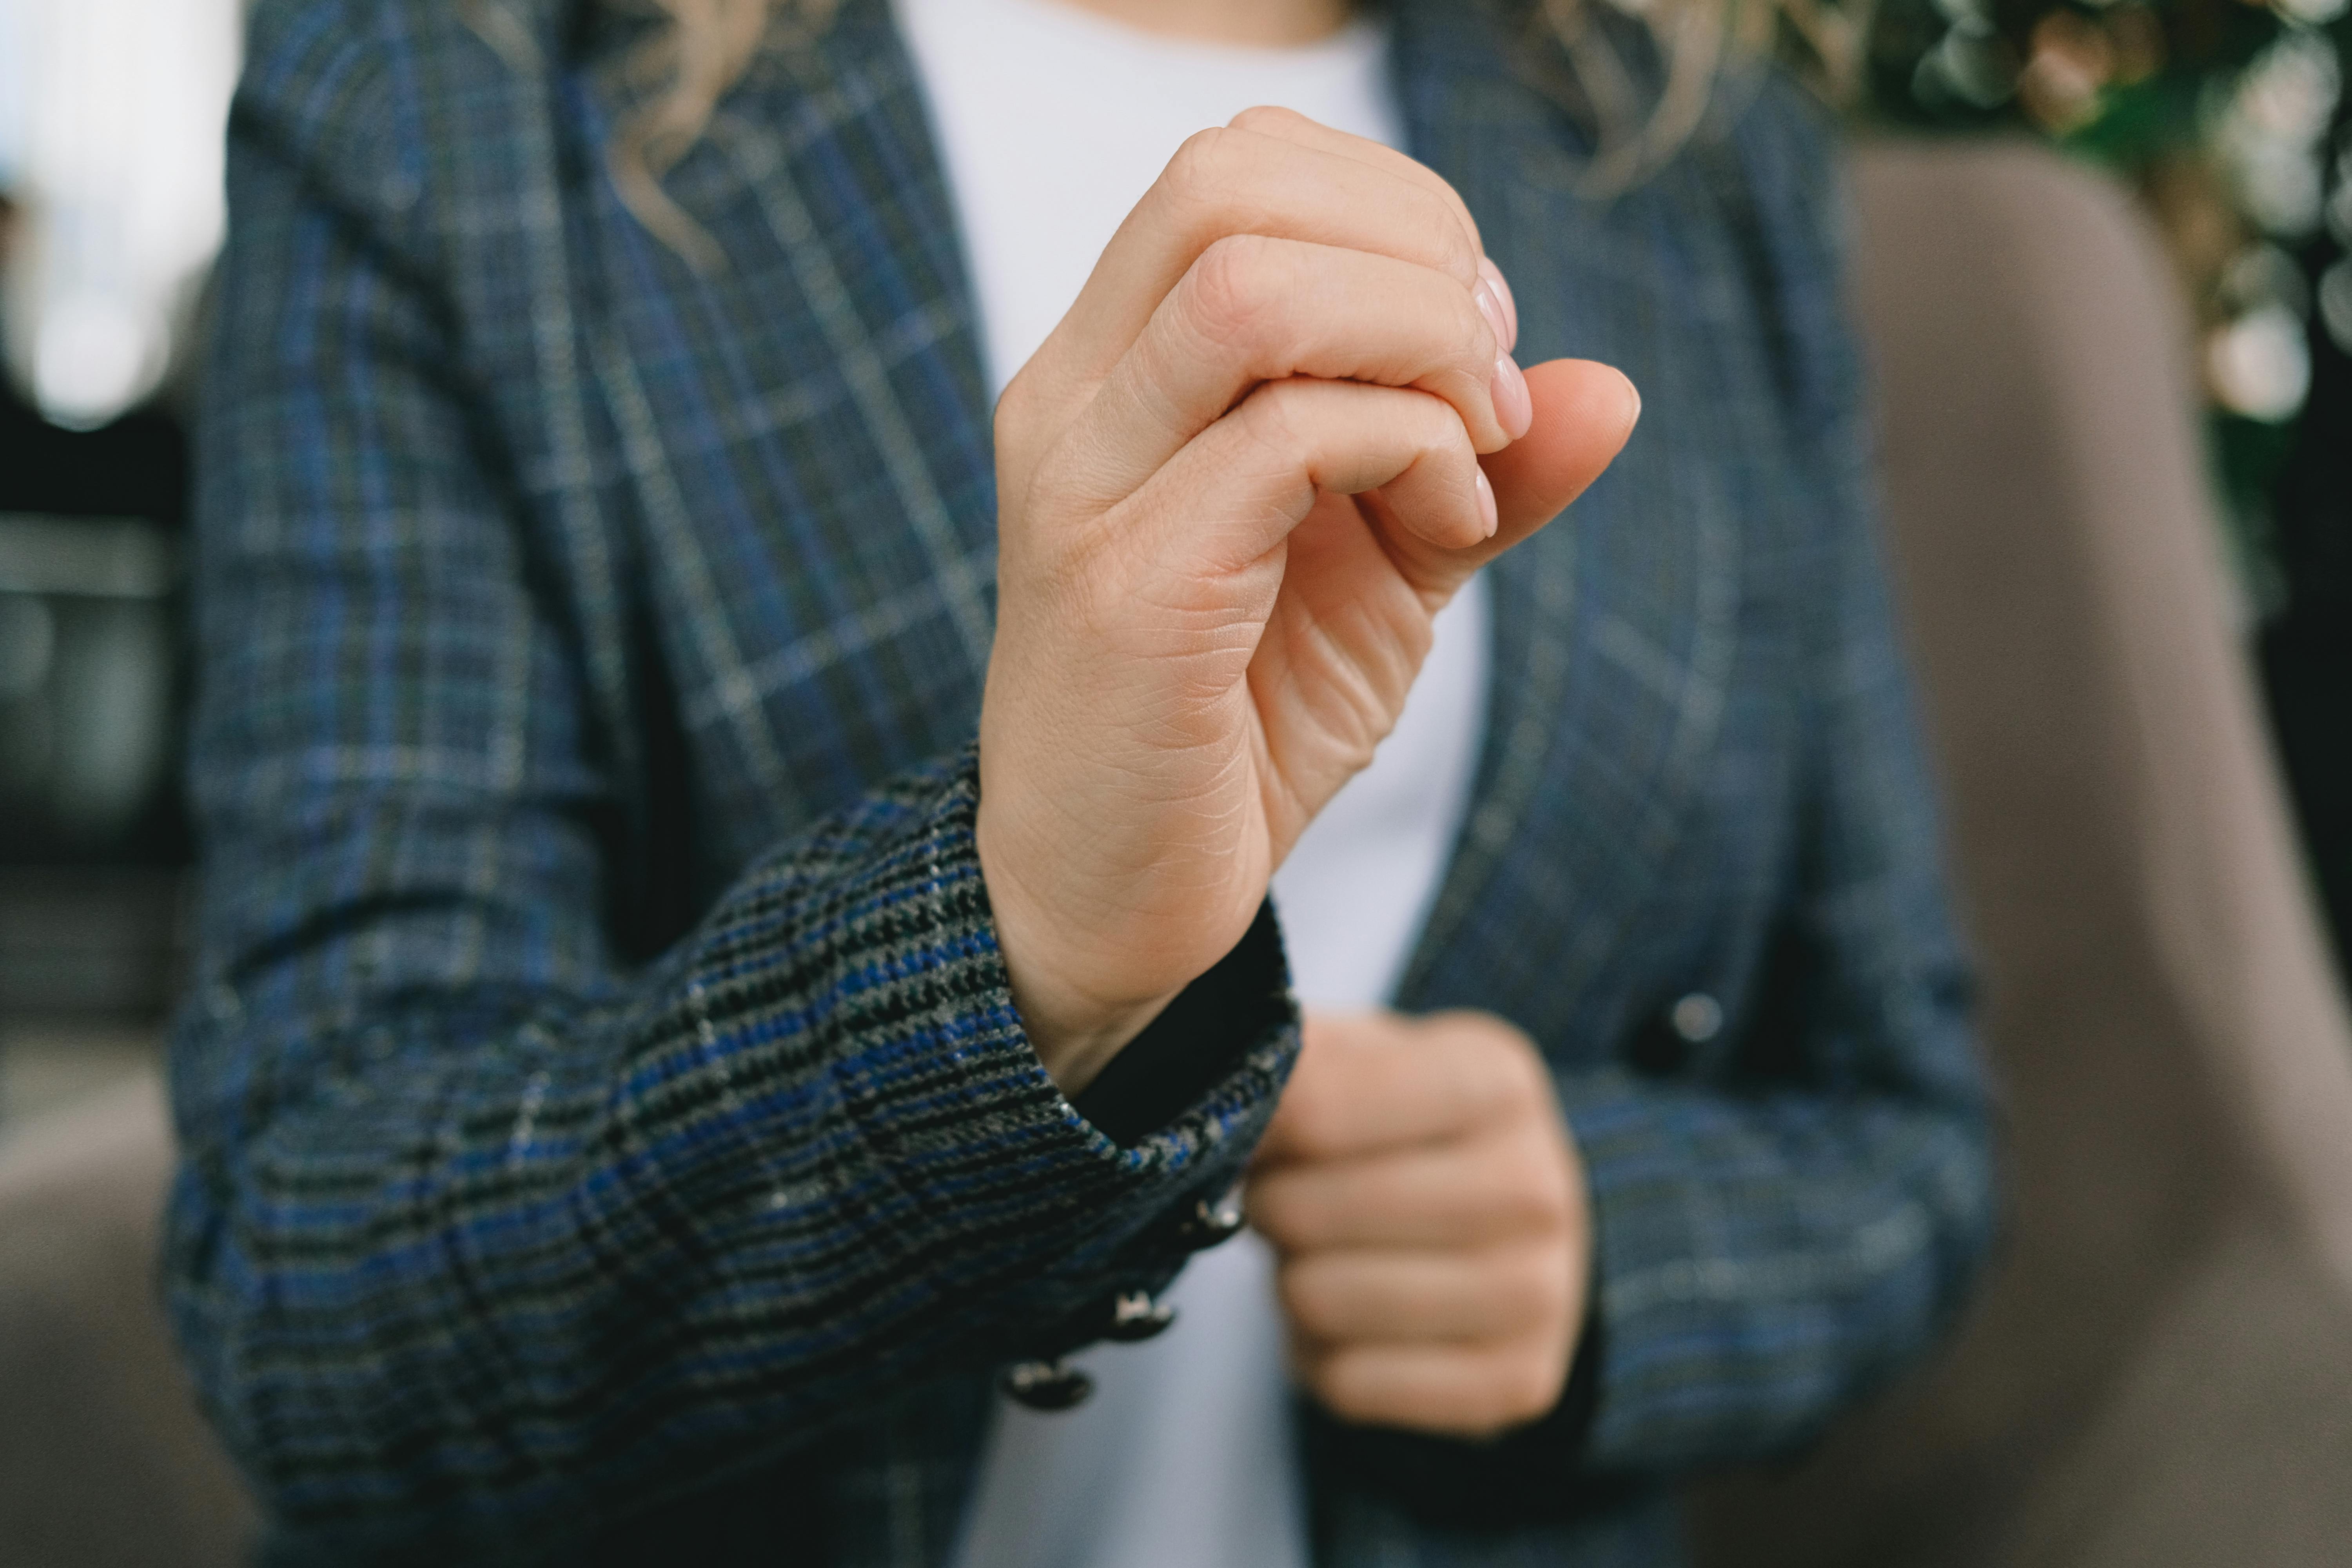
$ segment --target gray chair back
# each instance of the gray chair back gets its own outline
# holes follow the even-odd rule
[[[2316,924],[2254,700],[2196,431],[2189,320],[2161,249],[2119,191],[2027,144],[1920,142],[1865,145],[1856,163],[1856,304],[1880,380],[1890,554],[1948,806],[1956,889],[1984,982],[1986,1040],[2005,1100],[2011,1216],[2004,1247],[1948,1354],[1843,1424],[1795,1468],[1706,1489],[1695,1521],[1706,1568],[2260,1563],[2352,1562],[2352,1034]]]

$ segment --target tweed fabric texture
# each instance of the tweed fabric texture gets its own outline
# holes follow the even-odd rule
[[[919,1568],[948,1551],[985,1415],[988,1370],[1091,1301],[1181,1266],[1174,1215],[1233,1179],[1269,1112],[1297,1037],[1276,996],[1213,1089],[1128,1148],[1087,1124],[1041,1071],[1013,1008],[972,847],[974,729],[992,617],[992,461],[969,297],[919,90],[880,0],[851,0],[819,42],[764,55],[667,185],[729,259],[699,273],[635,223],[604,178],[601,149],[641,90],[619,64],[643,19],[520,0],[475,30],[446,0],[261,0],[231,130],[232,234],[204,423],[198,558],[202,679],[192,774],[206,852],[197,976],[173,1045],[183,1168],[172,1205],[166,1288],[205,1403],[274,1516],[276,1562],[632,1560],[690,1541],[709,1560]],[[1320,1559],[1330,1564],[1672,1562],[1665,1481],[1696,1464],[1786,1450],[1921,1348],[1955,1303],[1990,1227],[1989,1136],[1923,780],[1871,536],[1860,381],[1836,299],[1834,168],[1815,114],[1767,80],[1656,181],[1608,205],[1575,194],[1575,129],[1519,79],[1472,6],[1396,4],[1400,93],[1417,153],[1462,189],[1520,300],[1525,358],[1572,352],[1625,366],[1647,405],[1626,454],[1564,521],[1496,566],[1493,707],[1473,805],[1402,1001],[1493,1009],[1544,1047],[1591,1174],[1606,1346],[1595,1426],[1521,1515],[1446,1529],[1329,1465],[1313,1474]],[[1662,1008],[1694,990],[1721,1000],[1722,1034],[1672,1058],[1647,1048]]]

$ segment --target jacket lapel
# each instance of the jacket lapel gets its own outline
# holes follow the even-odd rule
[[[622,211],[607,180],[592,181],[604,300],[587,347],[633,492],[649,594],[668,603],[663,651],[680,695],[681,723],[709,764],[702,795],[730,841],[714,848],[730,864],[813,816],[851,800],[877,776],[963,744],[973,726],[992,626],[994,510],[992,447],[977,335],[949,198],[912,68],[882,0],[852,0],[812,44],[767,50],[664,186],[684,213],[714,240],[725,264],[699,270]],[[572,100],[583,146],[600,150],[635,100],[620,37],[596,50]]]
[[[1441,0],[1402,0],[1395,7],[1400,85],[1414,154],[1454,184],[1477,217],[1486,247],[1512,280],[1522,316],[1522,363],[1573,354],[1622,366],[1645,393],[1643,421],[1618,462],[1566,516],[1490,569],[1495,609],[1486,741],[1464,830],[1399,994],[1404,1007],[1475,1005],[1507,1013],[1549,1044],[1563,1042],[1578,996],[1621,943],[1675,845],[1687,801],[1716,739],[1736,636],[1739,533],[1714,466],[1706,399],[1686,395],[1707,378],[1675,318],[1698,307],[1678,298],[1641,201],[1597,202],[1575,194],[1577,132],[1552,106],[1517,78],[1491,30],[1472,10]]]

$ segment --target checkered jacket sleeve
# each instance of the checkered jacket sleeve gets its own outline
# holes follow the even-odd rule
[[[609,951],[601,837],[618,790],[589,740],[580,675],[454,377],[448,321],[390,236],[369,227],[279,110],[264,50],[240,101],[232,148],[233,227],[206,405],[198,564],[202,686],[192,776],[206,849],[197,979],[173,1047],[183,1171],[171,1205],[167,1281],[177,1327],[210,1413],[289,1536],[331,1534],[345,1560],[374,1533],[439,1529],[540,1554],[562,1531],[773,1456],[902,1389],[1014,1357],[1043,1325],[1177,1266],[1174,1214],[1234,1180],[1295,1047],[1295,1022],[1278,999],[1225,1077],[1174,1120],[1123,1147],[1077,1114],[1042,1070],[1014,1013],[973,847],[976,783],[969,756],[909,770],[768,852],[666,955],[640,968]],[[278,96],[322,103],[368,84],[323,72]]]

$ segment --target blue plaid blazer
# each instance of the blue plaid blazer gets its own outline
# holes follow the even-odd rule
[[[929,1568],[950,1548],[1001,1365],[1047,1323],[1181,1263],[1176,1216],[1232,1182],[1270,1110],[1296,1033],[1277,1005],[1206,1093],[1124,1144],[1090,1125],[1038,1068],[1010,1000],[973,849],[972,738],[992,617],[992,448],[968,285],[917,84],[881,0],[850,0],[817,41],[765,54],[667,185],[728,260],[697,272],[619,206],[601,152],[644,90],[620,62],[647,20],[558,0],[509,0],[465,26],[455,0],[262,0],[232,125],[232,223],[202,436],[194,793],[205,843],[199,963],[173,1055],[183,1163],[170,1214],[166,1286],[195,1381],[273,1521],[273,1562],[704,1561]],[[1472,807],[1401,1000],[1506,1015],[1549,1052],[1599,1215],[1598,1404],[1580,1443],[1517,1455],[1514,1497],[1448,1521],[1311,1444],[1317,1549],[1325,1564],[1666,1563],[1677,1556],[1667,1482],[1697,1466],[1788,1450],[1929,1341],[1984,1247],[1991,1205],[1986,1113],[1936,865],[1936,832],[1873,544],[1858,371],[1837,298],[1835,173],[1822,119],[1781,84],[1754,86],[1662,174],[1613,202],[1579,195],[1574,124],[1523,79],[1474,5],[1398,0],[1398,89],[1416,153],[1460,188],[1517,288],[1529,360],[1572,353],[1624,366],[1647,399],[1632,445],[1568,518],[1496,568],[1492,709]],[[1720,1000],[1726,1026],[1696,1044],[1660,1029],[1661,1010],[1693,992]]]

